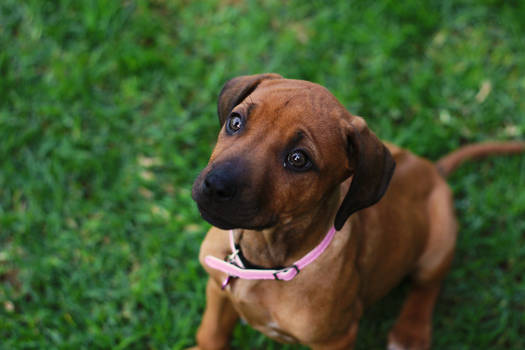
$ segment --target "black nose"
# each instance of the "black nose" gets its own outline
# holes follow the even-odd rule
[[[236,183],[235,179],[230,176],[221,172],[213,172],[213,171],[206,176],[203,186],[203,193],[215,200],[222,201],[226,201],[231,200],[235,196],[237,189]]]

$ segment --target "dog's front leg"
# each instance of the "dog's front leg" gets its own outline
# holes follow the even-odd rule
[[[229,299],[226,295],[224,291],[222,291],[214,280],[210,278],[208,281],[206,291],[206,308],[196,337],[197,343],[197,347],[191,348],[195,350],[222,350],[229,349],[230,338],[238,317],[238,315]]]

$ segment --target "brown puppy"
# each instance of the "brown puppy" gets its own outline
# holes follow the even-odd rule
[[[195,181],[192,194],[203,217],[213,225],[201,247],[200,260],[210,276],[207,288],[207,305],[197,336],[198,349],[227,349],[232,330],[239,316],[271,338],[284,342],[299,342],[315,349],[352,349],[356,337],[359,320],[365,307],[383,296],[407,275],[412,277],[413,285],[396,323],[389,336],[389,349],[428,349],[431,342],[431,316],[442,279],[450,266],[456,239],[456,227],[451,192],[443,177],[465,159],[497,152],[505,153],[523,151],[524,143],[477,145],[444,158],[436,165],[395,146],[383,143],[370,131],[362,118],[351,115],[324,87],[305,81],[284,79],[275,73],[234,78],[225,85],[219,97],[218,112],[222,129],[208,165]],[[322,255],[290,281],[233,279],[225,289],[220,290],[225,274],[206,265],[203,257],[211,255],[221,259],[231,253],[227,231],[233,228],[236,241],[248,263],[265,268],[289,266],[313,249],[323,238],[332,225],[339,231]]]

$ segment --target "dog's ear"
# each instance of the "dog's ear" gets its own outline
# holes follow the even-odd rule
[[[395,168],[395,162],[390,152],[384,145],[367,126],[365,121],[361,117],[353,116],[347,129],[347,133],[348,145],[347,152],[351,166],[353,169],[353,179],[347,194],[344,199],[336,215],[334,225],[336,230],[340,230],[349,216],[353,213],[377,203],[382,197],[386,191]]]
[[[218,115],[221,127],[223,125],[226,119],[233,109],[236,106],[243,101],[246,97],[252,93],[263,80],[270,79],[280,79],[283,77],[274,73],[262,74],[236,77],[228,81],[223,87],[219,95],[218,102]]]

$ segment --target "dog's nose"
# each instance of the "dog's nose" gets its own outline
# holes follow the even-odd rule
[[[203,186],[203,190],[204,194],[205,194],[213,199],[220,201],[226,201],[230,200],[235,196],[237,189],[235,179],[229,176],[215,172],[212,172],[206,176]]]

